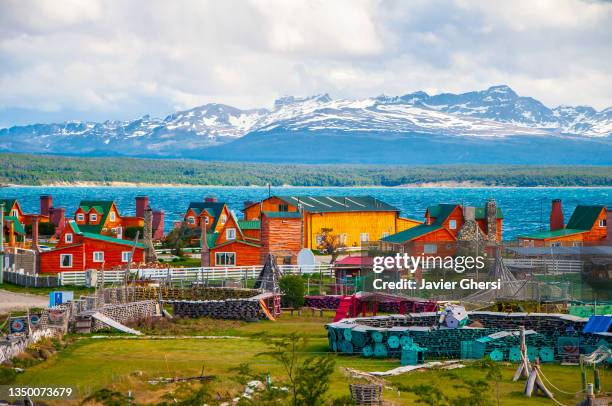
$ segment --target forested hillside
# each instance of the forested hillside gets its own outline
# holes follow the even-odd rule
[[[246,186],[250,185],[341,186],[394,186],[436,183],[470,183],[489,186],[612,186],[612,166],[516,166],[494,165],[393,166],[373,165],[300,165],[278,164],[211,162],[189,160],[166,160],[122,158],[83,158],[13,154],[0,154],[0,184],[41,185],[84,182],[121,182],[163,184]]]

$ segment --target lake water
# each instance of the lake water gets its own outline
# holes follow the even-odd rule
[[[423,220],[426,206],[440,203],[454,203],[483,206],[488,198],[495,198],[504,213],[503,240],[512,240],[517,235],[547,227],[551,200],[557,198],[562,199],[566,223],[577,204],[601,204],[612,208],[612,188],[385,188],[279,187],[273,188],[270,193],[281,195],[371,195],[399,208],[402,216]],[[54,207],[65,207],[68,214],[72,215],[81,199],[115,200],[122,214],[131,215],[135,213],[135,196],[144,194],[149,196],[150,203],[154,209],[164,209],[166,218],[166,229],[171,228],[173,221],[181,219],[190,201],[200,201],[206,196],[213,196],[227,203],[240,218],[244,200],[258,201],[268,196],[268,188],[260,187],[9,187],[0,189],[0,198],[18,198],[25,212],[39,212],[39,194],[52,194]]]

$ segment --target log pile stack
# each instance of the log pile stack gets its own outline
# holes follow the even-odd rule
[[[129,287],[108,288],[104,290],[104,301],[107,303],[123,303],[129,301],[156,300],[174,300],[218,300],[242,298],[248,298],[257,295],[259,291],[252,289],[211,287],[195,286],[188,288],[165,286],[156,287],[152,286],[127,286]]]
[[[172,305],[174,316],[195,318],[204,317],[219,319],[225,319],[254,321],[266,318],[264,313],[258,300],[246,299],[229,299],[225,300],[189,301],[186,300],[174,301],[167,302]]]

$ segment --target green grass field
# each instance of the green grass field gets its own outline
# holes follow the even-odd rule
[[[330,312],[323,319],[317,315],[283,316],[276,322],[264,321],[256,323],[213,320],[178,320],[174,322],[163,322],[154,326],[142,324],[137,326],[146,332],[154,331],[160,334],[176,334],[230,336],[235,338],[202,339],[198,338],[172,339],[131,339],[115,336],[104,338],[82,337],[46,361],[30,368],[18,376],[16,383],[33,386],[46,385],[71,385],[77,387],[82,396],[104,387],[126,393],[130,389],[138,403],[157,401],[161,395],[173,389],[172,385],[150,385],[147,380],[159,377],[184,377],[198,375],[203,369],[205,374],[218,377],[213,384],[214,391],[234,396],[242,392],[242,387],[231,379],[237,375],[231,369],[246,361],[258,372],[270,372],[273,381],[279,383],[284,377],[279,364],[258,354],[268,349],[265,340],[258,336],[262,333],[273,335],[298,331],[308,336],[310,340],[305,352],[309,354],[326,354],[336,359],[336,368],[332,378],[329,397],[348,395],[348,383],[353,380],[343,372],[343,366],[363,371],[383,371],[400,366],[397,359],[367,359],[356,356],[342,356],[327,353],[327,342],[324,324],[329,321]],[[439,387],[446,393],[468,393],[453,387],[462,379],[484,379],[485,371],[469,363],[466,368],[450,370],[435,370],[409,373],[387,379],[390,386],[397,384],[407,385],[428,384]],[[521,395],[524,382],[510,382],[516,366],[504,363],[500,392],[500,405],[541,405],[554,403],[543,398],[526,398]],[[580,389],[579,368],[555,365],[543,365],[542,370],[559,388],[574,393]],[[395,404],[415,405],[415,394],[385,389],[384,399]],[[557,393],[557,399],[566,404],[576,404],[579,398]],[[601,384],[605,390],[610,380],[604,371]],[[495,385],[491,385],[491,398],[495,398]]]

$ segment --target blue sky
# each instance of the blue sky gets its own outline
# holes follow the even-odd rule
[[[586,104],[602,109],[612,105],[612,3],[574,0],[457,1],[343,0],[181,1],[57,0],[51,1],[3,0],[0,16],[0,126],[51,121],[126,119],[148,114],[159,116],[209,102],[226,103],[240,108],[271,107],[275,99],[284,95],[302,96],[326,92],[335,98],[359,98],[383,94],[400,95],[421,89],[431,93],[477,90],[506,83],[520,94],[535,97],[550,106]]]

